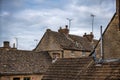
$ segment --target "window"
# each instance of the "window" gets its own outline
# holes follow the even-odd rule
[[[82,56],[86,56],[86,55],[85,51],[82,51]]]
[[[71,51],[71,56],[74,57],[75,55],[74,51]]]
[[[14,78],[12,79],[14,80],[20,80],[20,78],[18,77]]]
[[[60,58],[60,54],[58,53],[53,53],[53,59]]]
[[[22,80],[30,80],[30,77],[24,77],[24,79]]]

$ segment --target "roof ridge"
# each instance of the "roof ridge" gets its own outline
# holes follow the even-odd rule
[[[68,36],[72,36],[84,38],[84,37],[78,35],[72,34],[68,34]],[[52,31],[52,30],[49,32],[54,32],[60,34],[61,34],[61,33],[60,33],[56,31]],[[65,35],[63,32],[62,34],[64,34]]]

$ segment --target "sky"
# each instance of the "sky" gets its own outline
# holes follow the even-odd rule
[[[104,31],[115,12],[116,7],[116,3],[115,0],[0,0],[0,47],[4,46],[3,45],[3,41],[9,41],[12,48],[13,44],[18,42],[18,49],[27,50],[33,50],[41,39],[44,34],[46,31],[46,29],[50,29],[53,31],[58,31],[59,27],[65,28],[64,27],[69,24],[69,21],[67,19],[67,18],[72,19],[71,24],[70,30],[70,34],[82,36],[86,33],[89,34],[92,30],[92,21],[93,17],[91,17],[91,13],[95,15],[94,20],[94,25],[93,23],[94,30],[93,28],[94,37],[95,39],[99,39],[100,35],[100,28],[101,24],[103,27],[103,31]]]

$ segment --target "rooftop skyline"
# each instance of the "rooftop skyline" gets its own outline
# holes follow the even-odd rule
[[[18,49],[21,49],[30,50],[34,49],[47,29],[52,29],[50,30],[57,31],[61,25],[63,29],[66,24],[68,25],[69,24],[67,18],[74,19],[71,21],[70,34],[72,34],[81,36],[85,33],[90,33],[92,30],[92,19],[91,14],[93,14],[95,15],[94,20],[94,27],[93,31],[95,38],[95,39],[99,39],[100,31],[99,29],[102,24],[104,30],[115,12],[116,8],[116,4],[115,0],[71,0],[10,0],[12,1],[6,0],[0,0],[0,44],[1,48],[3,44],[3,41],[10,41],[12,47],[13,42],[14,43],[16,43],[16,37],[18,41]]]

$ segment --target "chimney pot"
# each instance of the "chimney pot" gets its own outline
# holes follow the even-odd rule
[[[59,28],[62,29],[62,27]]]
[[[9,41],[5,41],[3,42],[4,46],[2,47],[9,48],[10,48]]]
[[[90,31],[90,35],[93,35],[92,31],[91,33]]]
[[[13,43],[13,48],[15,48],[15,43]]]
[[[59,28],[58,32],[63,33],[67,35],[69,34],[69,32],[68,25],[65,25],[66,28],[62,29],[60,26],[60,30]]]
[[[50,29],[45,30],[48,32],[52,30]]]
[[[68,25],[65,25],[66,29],[68,29]]]
[[[82,36],[85,37],[91,42],[93,40],[94,36],[92,32],[89,33],[91,34],[86,34],[86,33]]]

